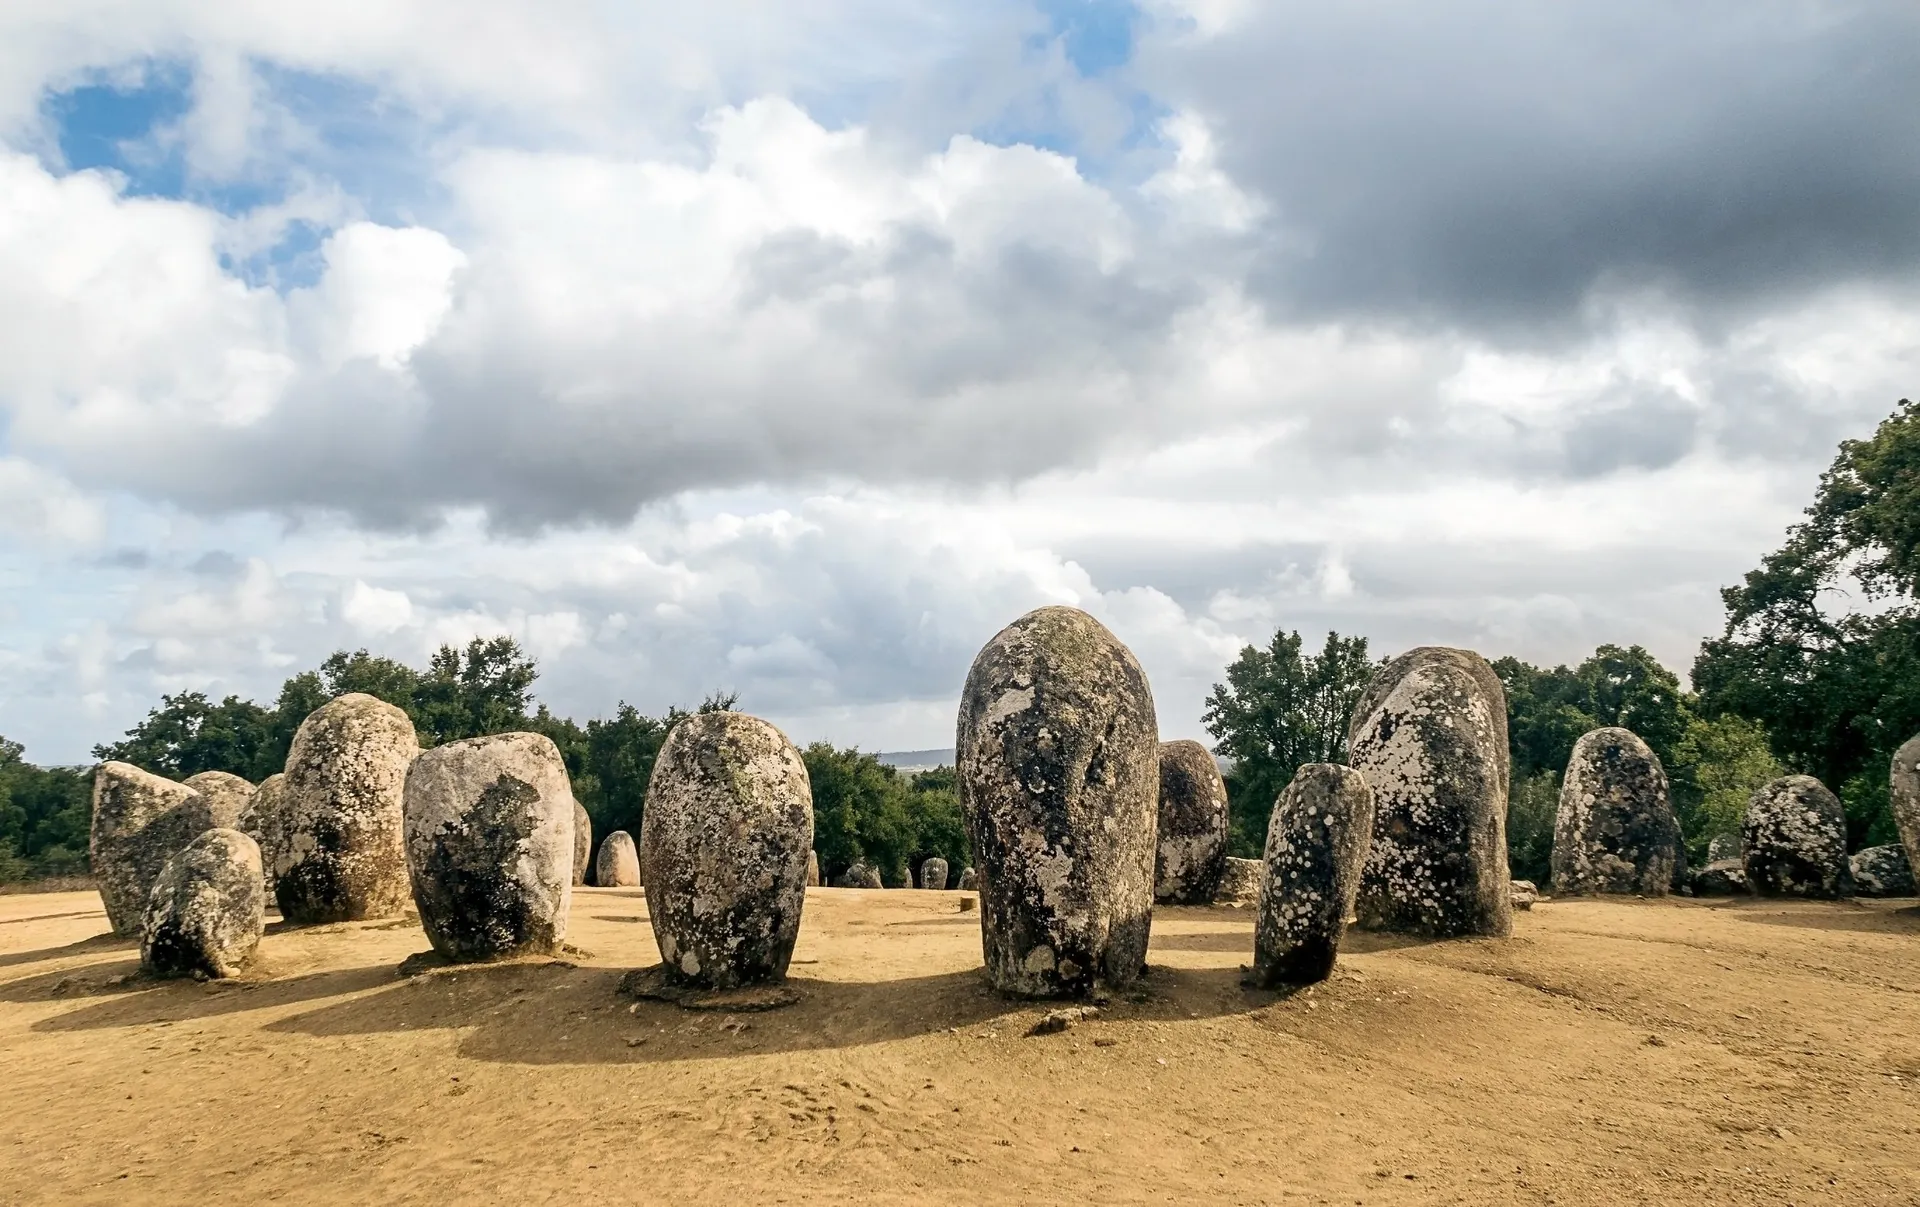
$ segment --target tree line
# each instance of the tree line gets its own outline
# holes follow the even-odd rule
[[[1843,441],[1802,520],[1758,567],[1722,593],[1727,615],[1721,635],[1704,642],[1691,670],[1691,692],[1641,646],[1602,645],[1578,665],[1543,668],[1506,656],[1491,663],[1506,689],[1512,760],[1508,837],[1514,875],[1539,881],[1547,875],[1560,778],[1577,739],[1589,729],[1618,724],[1639,733],[1667,768],[1691,861],[1701,860],[1712,837],[1735,832],[1752,789],[1788,771],[1814,775],[1844,803],[1852,848],[1897,840],[1888,803],[1888,767],[1895,747],[1920,731],[1920,407],[1903,399],[1870,438]],[[638,834],[654,759],[672,726],[691,713],[735,707],[731,693],[652,717],[621,701],[611,717],[579,724],[532,700],[537,668],[511,637],[437,650],[423,670],[361,650],[335,652],[316,669],[289,677],[271,705],[189,692],[168,696],[121,740],[94,748],[98,758],[123,760],[174,779],[220,769],[257,781],[281,769],[295,729],[311,710],[345,691],[370,693],[408,711],[425,746],[517,728],[545,733],[559,748],[598,837],[620,828]],[[1226,761],[1234,853],[1259,856],[1270,806],[1301,764],[1345,761],[1346,723],[1367,680],[1379,666],[1364,638],[1331,633],[1316,653],[1283,627],[1265,646],[1244,648],[1206,700],[1203,720]],[[815,742],[803,751],[815,796],[816,848],[829,876],[858,860],[872,863],[889,885],[904,883],[921,860],[937,854],[958,868],[970,858],[950,767],[905,778],[870,754]],[[0,881],[85,870],[91,771],[31,766],[19,745],[0,738]]]

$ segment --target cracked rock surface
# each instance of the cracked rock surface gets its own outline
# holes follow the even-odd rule
[[[565,940],[575,861],[575,802],[559,750],[545,735],[517,732],[451,742],[427,751],[414,760],[406,778],[404,804],[406,855],[413,897],[433,950],[453,961],[472,962],[557,952]]]
[[[650,918],[665,969],[683,982],[710,989],[728,989],[784,979],[800,926],[813,830],[811,786],[798,749],[771,723],[738,712],[711,712],[688,717],[673,728],[659,754],[649,784],[640,848]]]
[[[213,825],[205,797],[194,789],[123,762],[110,761],[99,764],[94,777],[89,847],[90,861],[112,930],[117,935],[140,935],[151,890],[168,860]]]
[[[259,849],[253,839],[233,828],[217,828],[204,831],[168,860],[152,888],[144,914],[141,962],[144,969],[157,977],[201,976],[219,978],[235,975],[252,959],[264,930],[265,896]]]
[[[975,658],[963,689],[956,734],[957,783],[977,866],[984,959],[988,983],[1005,994],[1029,997],[1078,996],[1131,983],[1141,974],[1151,923],[1159,782],[1158,732],[1153,700],[1144,672],[1130,651],[1094,618],[1077,609],[1055,606],[1031,611],[995,635]]]
[[[1792,896],[1833,899],[1851,894],[1851,875],[1847,856],[1845,819],[1840,801],[1813,776],[1795,775],[1779,778],[1755,791],[1749,802],[1742,828],[1743,865],[1753,891],[1763,896]]]
[[[1503,936],[1511,933],[1510,881],[1505,836],[1509,757],[1504,690],[1488,663],[1476,653],[1444,647],[1420,647],[1402,654],[1378,671],[1363,693],[1348,730],[1349,761],[1373,789],[1375,812],[1372,840],[1355,907],[1361,927],[1435,937],[1474,935]]]
[[[1352,768],[1333,764],[1307,764],[1300,768],[1273,808],[1267,833],[1250,983],[1262,988],[1322,981],[1331,974],[1358,888],[1368,848],[1374,810],[1373,795],[1363,776]]]
[[[1553,891],[1560,895],[1628,894],[1665,896],[1683,870],[1682,835],[1672,806],[1667,776],[1657,756],[1640,737],[1623,727],[1604,727],[1581,736],[1571,754],[1559,797],[1551,859]]]
[[[574,844],[571,881],[574,886],[584,885],[592,851],[592,827],[590,815],[576,800],[573,806],[573,822]]]
[[[250,803],[255,787],[252,783],[237,775],[221,771],[208,771],[196,774],[183,781],[186,786],[200,793],[205,798],[207,810],[216,828],[238,828],[238,821]]]
[[[595,884],[599,887],[633,887],[640,885],[640,871],[636,845],[627,831],[614,831],[603,841],[595,864]]]
[[[1225,865],[1229,822],[1227,792],[1216,761],[1201,743],[1191,740],[1176,740],[1159,744],[1159,788],[1154,900],[1172,904],[1206,904],[1214,900]]]
[[[297,731],[288,754],[281,804],[284,845],[276,857],[275,891],[282,916],[300,924],[401,917],[411,896],[402,836],[404,784],[409,766],[420,751],[412,722],[403,710],[369,695],[354,692],[334,699],[308,715]]]

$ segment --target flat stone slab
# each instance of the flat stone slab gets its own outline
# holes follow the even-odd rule
[[[707,989],[687,983],[662,964],[627,972],[621,979],[617,992],[621,995],[638,999],[667,1002],[691,1011],[764,1012],[796,1004],[804,996],[788,983],[764,983],[728,989]]]

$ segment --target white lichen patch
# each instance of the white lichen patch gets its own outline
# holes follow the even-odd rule
[[[1756,791],[1750,799],[1742,828],[1743,868],[1753,891],[1766,895],[1838,898],[1851,893],[1851,869],[1847,858],[1845,817],[1839,800],[1814,777],[1798,775],[1779,778]]]
[[[1667,777],[1655,753],[1636,735],[1624,728],[1608,727],[1588,732],[1576,744],[1564,777],[1557,812],[1552,856],[1553,890],[1564,895],[1612,893],[1654,896],[1669,892],[1681,863],[1681,831],[1671,803]]]

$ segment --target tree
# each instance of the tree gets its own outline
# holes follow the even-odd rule
[[[825,880],[837,875],[858,860],[873,865],[890,888],[911,884],[916,867],[928,857],[941,857],[956,871],[971,860],[971,851],[950,768],[938,768],[906,780],[892,767],[880,762],[875,755],[816,741],[802,752],[812,788],[815,817],[814,847]]]
[[[488,639],[472,638],[464,652],[443,644],[432,657],[428,669],[413,686],[411,711],[423,745],[436,745],[455,740],[524,728],[532,685],[539,675],[535,663],[524,655],[515,639],[504,635]]]
[[[37,876],[80,874],[86,870],[91,810],[91,772],[70,768],[39,768],[24,761],[24,748],[0,736],[0,883]]]
[[[200,692],[187,692],[162,697],[162,703],[119,742],[96,746],[93,752],[98,758],[125,761],[169,778],[180,779],[205,771],[219,770],[248,775],[272,741],[272,714],[257,705],[230,695],[216,705]]]
[[[1920,729],[1920,455],[1920,407],[1904,399],[1870,439],[1843,441],[1801,522],[1790,528],[1785,542],[1737,585],[1721,592],[1728,616],[1722,637],[1704,643],[1692,676],[1706,716],[1733,715],[1758,723],[1787,767],[1815,776],[1836,790],[1846,807],[1850,842],[1859,845],[1893,840],[1894,831],[1885,796],[1892,750]]]
[[[1227,684],[1214,684],[1203,713],[1203,722],[1216,741],[1215,752],[1232,760],[1227,777],[1231,817],[1231,847],[1238,854],[1257,858],[1263,850],[1268,819],[1274,803],[1302,764],[1346,761],[1346,728],[1360,695],[1377,666],[1369,660],[1365,637],[1343,638],[1331,631],[1319,655],[1303,655],[1300,634],[1279,630],[1265,649],[1247,645],[1227,670]]]

